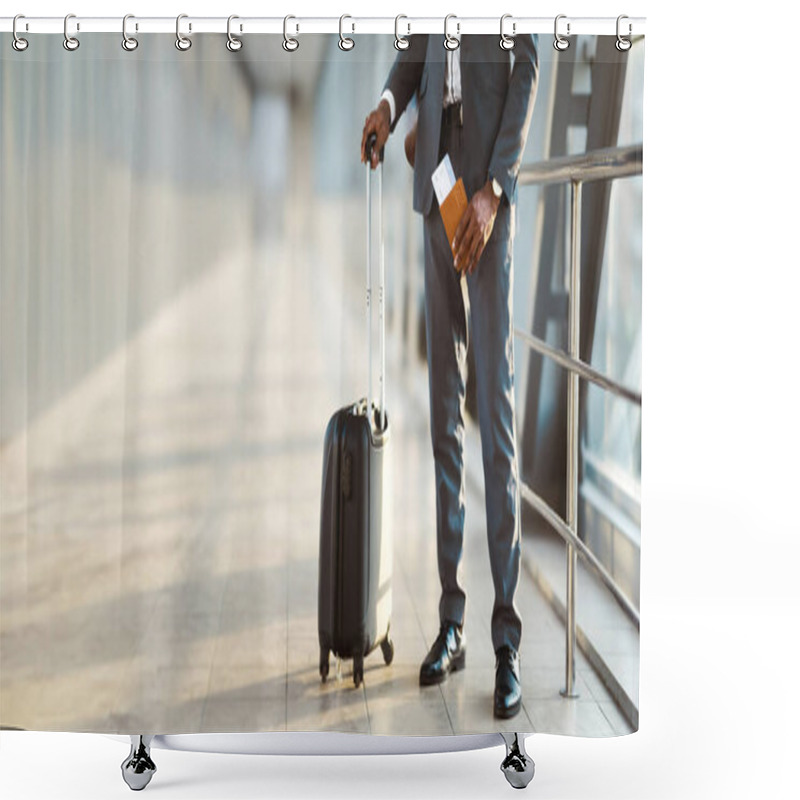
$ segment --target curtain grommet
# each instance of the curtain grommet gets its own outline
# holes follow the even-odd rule
[[[26,18],[21,14],[14,15],[12,26],[12,46],[15,51],[19,52],[23,52],[28,48],[29,44],[28,40],[19,36],[17,29],[17,20]]]
[[[241,50],[243,46],[243,42],[241,38],[234,36],[231,29],[232,20],[239,19],[238,15],[230,15],[227,24],[227,38],[226,47],[231,52],[237,52]]]
[[[137,49],[139,42],[137,38],[128,35],[127,30],[127,23],[128,19],[134,18],[134,14],[127,14],[123,17],[122,26],[122,40],[121,44],[122,48],[128,52],[131,52]],[[137,26],[136,25],[138,31],[138,24]]]
[[[569,47],[570,43],[568,39],[559,33],[558,27],[560,19],[567,19],[566,15],[560,14],[555,17],[554,26],[554,37],[553,46],[557,51],[562,52],[566,50]],[[570,24],[567,20],[566,31],[568,37],[570,34]]]
[[[631,39],[624,37],[621,33],[621,20],[629,20],[629,17],[625,15],[620,15],[617,19],[616,32],[617,40],[615,44],[616,49],[621,52],[627,52],[631,47]],[[628,37],[630,37],[632,30],[632,26],[630,22],[628,24]]]
[[[179,14],[176,20],[176,38],[175,45],[177,49],[183,52],[187,50],[191,47],[192,43],[191,39],[181,33],[180,28],[180,21],[184,18],[188,18],[188,14]],[[189,29],[191,32],[191,23]]]
[[[506,19],[512,18],[512,14],[505,14],[501,17],[500,24],[500,36],[499,47],[505,51],[509,51],[513,49],[515,45],[516,23],[512,21],[512,33],[509,37],[504,31],[504,24]]]
[[[404,51],[408,49],[410,45],[409,39],[405,37],[410,35],[410,23],[407,23],[407,36],[401,36],[399,32],[399,23],[401,19],[408,19],[406,15],[400,14],[395,19],[395,39],[394,46],[397,51]]]
[[[293,52],[297,50],[299,46],[299,41],[297,38],[289,36],[288,33],[287,27],[289,20],[294,20],[297,18],[291,15],[287,15],[284,19],[283,32],[284,40],[282,44],[283,49],[288,52]],[[299,32],[299,25],[296,25],[296,32]]]
[[[75,37],[68,34],[68,22],[70,18],[76,18],[76,14],[70,13],[65,16],[64,21],[64,40],[62,44],[65,49],[71,52],[77,50],[80,45],[80,41]],[[77,24],[77,30],[79,30],[79,24]]]
[[[451,35],[448,30],[448,24],[450,19],[457,19],[456,14],[449,14],[445,17],[444,24],[444,47],[449,51],[454,51],[459,48],[460,42],[456,36]],[[456,21],[456,29],[457,33],[460,32],[460,22]]]
[[[346,52],[351,50],[354,48],[355,42],[353,38],[344,36],[343,29],[343,24],[345,19],[353,19],[349,14],[345,14],[340,17],[339,24],[339,40],[338,45],[341,50]],[[355,27],[353,23],[352,30],[354,33]]]

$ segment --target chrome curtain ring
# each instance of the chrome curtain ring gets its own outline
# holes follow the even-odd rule
[[[287,15],[284,19],[284,23],[283,30],[284,40],[282,44],[283,48],[288,52],[294,52],[299,46],[299,40],[288,35],[287,25],[289,20],[295,20],[296,18],[291,15]],[[299,32],[299,25],[296,25],[296,32]]]
[[[406,37],[400,35],[399,30],[399,23],[401,19],[407,19],[407,15],[398,15],[395,20],[395,38],[394,47],[399,51],[407,50],[410,45],[410,43]],[[410,35],[410,23],[407,23],[407,35]]]
[[[621,21],[630,19],[625,15],[620,15],[617,19],[617,23],[616,30],[617,40],[615,45],[618,51],[624,52],[630,49],[631,45],[631,40],[622,36],[621,31]],[[630,36],[632,32],[632,26],[630,22],[628,24],[628,36]]]
[[[182,51],[188,50],[192,44],[191,39],[181,33],[180,28],[180,21],[184,18],[188,18],[188,14],[179,14],[176,20],[176,39],[175,44],[176,48]],[[189,28],[191,32],[191,24]]]
[[[504,24],[506,19],[512,18],[512,14],[505,14],[501,17],[500,24],[500,38],[499,45],[502,50],[508,51],[514,48],[515,42],[514,37],[516,34],[516,23],[512,22],[512,36],[507,36],[504,31]]]
[[[127,20],[135,17],[131,14],[127,14],[123,17],[122,28],[122,40],[121,45],[124,50],[130,52],[136,49],[139,44],[138,39],[127,34]],[[137,29],[138,31],[138,24]]]
[[[228,17],[227,28],[227,38],[226,47],[231,52],[237,52],[242,49],[243,44],[242,40],[232,34],[231,27],[232,20],[240,18],[236,15],[232,15]]]
[[[553,46],[558,51],[565,51],[569,46],[569,40],[561,35],[558,30],[559,20],[568,18],[564,14],[560,14],[555,17],[554,28],[554,39]],[[570,24],[568,20],[566,28],[567,36],[570,36]]]
[[[457,37],[450,35],[448,29],[448,23],[450,19],[457,19],[456,14],[449,14],[445,17],[444,26],[444,33],[445,37],[443,43],[445,48],[450,51],[458,49],[460,43]],[[456,26],[457,34],[460,30],[460,22],[457,21]]]
[[[12,29],[13,38],[12,39],[12,46],[16,51],[21,52],[27,49],[29,43],[27,39],[21,38],[17,32],[17,20],[25,18],[23,14],[18,14],[13,18]]]
[[[355,43],[353,39],[348,37],[345,37],[343,31],[343,24],[345,19],[352,19],[351,15],[345,14],[340,17],[339,26],[339,35],[340,39],[338,44],[340,49],[344,51],[348,51],[353,49]],[[353,22],[352,26],[352,30],[354,33],[355,26]]]
[[[64,42],[62,43],[64,48],[69,51],[76,51],[80,44],[78,39],[69,35],[68,32],[68,22],[70,18],[76,18],[75,14],[70,13],[65,16],[64,23]],[[76,29],[79,30],[79,25]]]

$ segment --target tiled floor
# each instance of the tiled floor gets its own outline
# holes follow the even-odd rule
[[[232,259],[187,288],[144,330],[1,453],[2,511],[0,566],[0,725],[45,730],[176,733],[205,731],[328,730],[415,735],[482,732],[505,729],[606,736],[629,732],[628,726],[583,658],[577,658],[579,700],[562,700],[564,633],[559,621],[523,571],[518,599],[524,622],[521,661],[525,704],[517,720],[501,724],[492,718],[493,657],[489,633],[492,596],[481,496],[469,487],[464,576],[468,593],[467,668],[438,687],[419,688],[418,666],[437,632],[438,581],[435,557],[433,479],[426,410],[416,399],[420,375],[394,371],[388,387],[392,429],[394,568],[392,629],[396,655],[392,666],[384,666],[379,650],[367,659],[363,686],[354,689],[350,662],[323,685],[318,675],[317,565],[322,436],[329,414],[364,385],[362,324],[356,290],[343,303],[331,289],[343,277],[334,270],[312,277],[293,256],[256,251]]]

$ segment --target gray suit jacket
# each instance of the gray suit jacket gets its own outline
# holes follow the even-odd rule
[[[516,35],[513,52],[501,50],[496,35],[465,35],[461,37],[460,54],[463,118],[463,154],[462,177],[469,198],[491,177],[497,180],[510,203],[515,199],[517,177],[533,110],[538,74],[537,36],[533,35]],[[431,207],[433,192],[431,176],[437,165],[445,77],[446,53],[441,36],[417,35],[409,37],[409,49],[399,52],[384,87],[392,92],[396,107],[392,130],[416,91],[419,108],[414,177],[413,206],[416,211],[426,215]]]

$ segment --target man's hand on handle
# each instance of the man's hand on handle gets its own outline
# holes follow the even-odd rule
[[[391,122],[389,103],[383,98],[377,107],[366,117],[362,135],[361,150],[361,162],[366,164],[366,144],[370,134],[375,134],[376,140],[371,156],[371,168],[375,169],[379,162],[379,154],[389,138]]]
[[[500,201],[493,191],[490,179],[479,191],[475,193],[460,221],[453,240],[453,248],[455,252],[454,265],[455,269],[462,273],[467,272],[471,274],[477,265],[486,244],[490,238]]]

